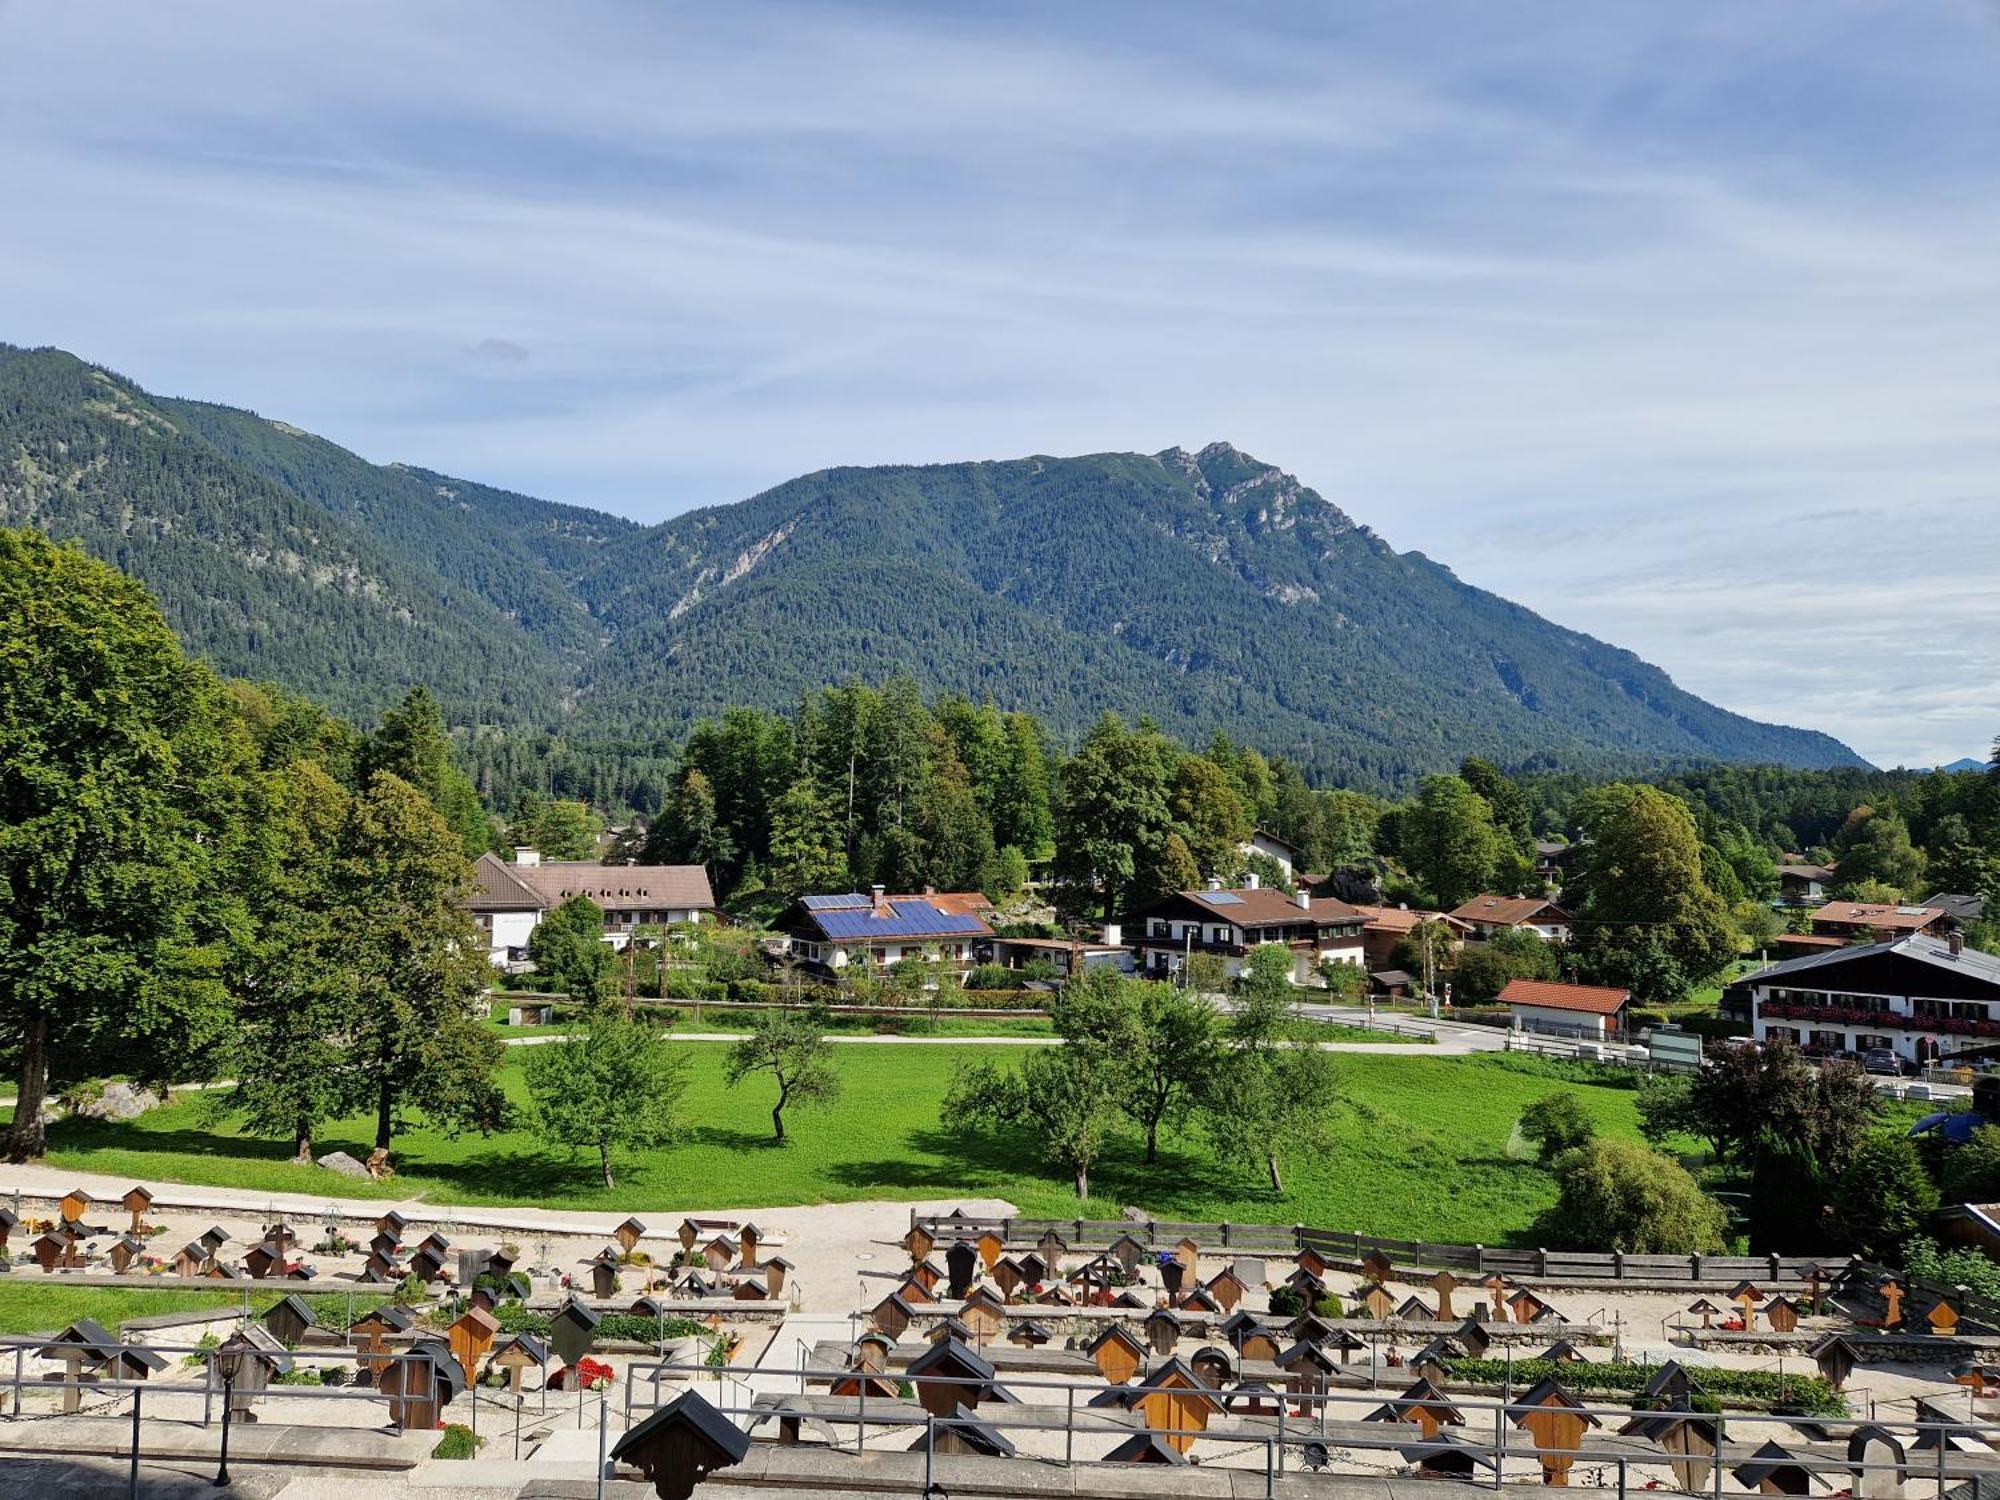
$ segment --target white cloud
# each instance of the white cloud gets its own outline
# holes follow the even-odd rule
[[[1812,5],[1479,7],[1350,14],[1278,7],[1219,26],[1199,7],[972,22],[923,7],[390,6],[379,1],[321,11],[136,5],[0,10],[0,166],[12,219],[0,242],[0,338],[63,344],[161,389],[254,405],[363,450],[648,517],[729,498],[821,465],[1233,442],[1297,472],[1388,537],[1558,618],[1631,646],[1729,707],[1830,729],[1877,759],[1945,759],[1980,747],[2000,722],[1990,598],[2000,514],[2000,279],[1992,29],[1969,14]]]

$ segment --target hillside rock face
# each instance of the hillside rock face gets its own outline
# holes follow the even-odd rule
[[[925,686],[1034,711],[1071,736],[1104,711],[1143,715],[1194,742],[1221,730],[1358,787],[1390,787],[1478,752],[1510,765],[1587,768],[1680,758],[1818,766],[1860,762],[1828,736],[1751,721],[1692,697],[1635,655],[1558,626],[1392,546],[1292,476],[1223,442],[1192,451],[826,470],[652,527],[400,465],[376,466],[296,428],[230,408],[162,398],[60,351],[0,348],[0,521],[74,538],[146,581],[188,642],[229,673],[275,680],[367,717],[422,680],[459,720],[603,738],[676,738],[694,718],[739,702],[784,709],[825,683],[907,670]]]

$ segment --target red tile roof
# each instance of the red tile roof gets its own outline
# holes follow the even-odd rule
[[[697,865],[606,865],[589,861],[547,861],[537,864],[507,864],[488,853],[474,863],[474,894],[469,903],[475,909],[548,909],[575,895],[583,895],[606,909],[655,908],[713,910],[716,904],[705,869]]]
[[[1935,922],[1945,914],[1941,909],[1928,907],[1896,906],[1882,903],[1867,903],[1835,901],[1813,913],[1812,921],[1877,928],[1886,931],[1911,932],[1919,931]]]
[[[1517,978],[1510,981],[1498,997],[1501,1003],[1582,1012],[1608,1016],[1617,1014],[1630,1000],[1629,990]]]

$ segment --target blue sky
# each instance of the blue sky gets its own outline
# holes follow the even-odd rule
[[[2000,726],[2000,45],[2000,5],[1798,3],[897,6],[440,3],[69,5],[0,0],[0,339],[62,345],[163,391],[250,405],[359,450],[652,520],[828,465],[1233,443],[1296,474],[1387,537],[1566,623],[1634,648],[1702,694],[1746,713],[1828,729],[1884,764],[1978,754]]]

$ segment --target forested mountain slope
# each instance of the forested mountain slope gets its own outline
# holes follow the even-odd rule
[[[1574,768],[1668,758],[1823,765],[1856,761],[1826,735],[1756,723],[1692,697],[1636,656],[1548,622],[1388,544],[1291,477],[1232,448],[825,471],[652,527],[399,465],[377,466],[299,429],[234,408],[157,397],[60,351],[0,348],[0,520],[76,538],[148,583],[185,639],[229,673],[274,679],[364,717],[425,681],[458,721],[544,730],[579,740],[673,741],[693,719],[736,702],[786,708],[823,683],[908,670],[930,691],[955,690],[1042,714],[1059,734],[1074,734],[1105,709],[1148,716],[1189,740],[1220,729],[1353,785],[1387,786],[1478,752],[1508,764]]]
[[[1394,783],[1473,751],[1510,763],[1578,764],[1610,757],[1684,757],[1822,765],[1852,762],[1852,752],[1824,735],[1755,723],[1692,697],[1635,655],[1550,623],[1386,542],[1283,472],[1219,443],[1201,451],[828,471],[797,479],[743,503],[691,513],[617,545],[583,586],[614,640],[587,673],[583,722],[659,725],[736,700],[783,706],[829,676],[907,668],[927,684],[995,698],[1074,731],[1105,707],[1152,716],[1191,739],[1219,727],[1357,784]]]

